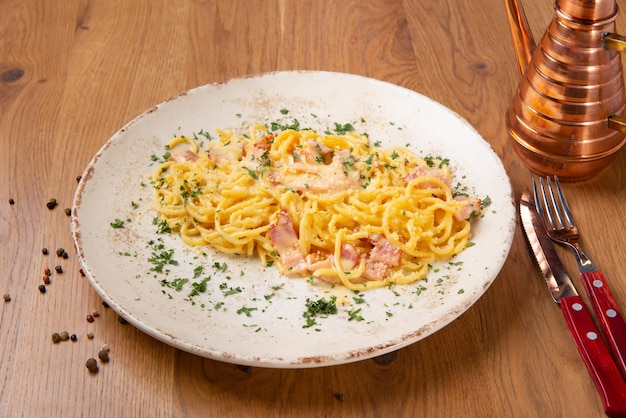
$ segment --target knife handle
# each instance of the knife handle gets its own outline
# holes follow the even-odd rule
[[[571,333],[576,343],[577,347],[592,378],[603,403],[605,412],[609,417],[626,417],[626,385],[595,324],[581,297],[577,295],[560,298],[560,305]]]
[[[583,284],[599,322],[610,349],[624,379],[626,379],[626,324],[611,293],[602,273],[598,270],[594,271],[581,273],[581,279]]]

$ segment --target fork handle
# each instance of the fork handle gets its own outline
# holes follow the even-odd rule
[[[603,275],[599,270],[581,273],[581,279],[588,295],[610,349],[624,379],[626,379],[626,324],[611,293]]]
[[[603,403],[605,412],[610,417],[626,417],[626,384],[601,337],[597,328],[581,297],[577,295],[560,298],[560,305],[571,333],[576,343],[579,352],[592,378]]]

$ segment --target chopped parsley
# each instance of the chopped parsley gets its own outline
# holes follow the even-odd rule
[[[306,320],[306,324],[302,328],[307,328],[311,327],[317,323],[315,319],[317,316],[326,317],[337,313],[336,296],[331,296],[329,301],[324,298],[321,298],[315,301],[307,298],[306,303],[306,309],[303,314],[303,316]]]
[[[114,222],[110,223],[111,227],[115,229],[120,229],[125,228],[125,226],[124,221],[118,218],[116,218]]]

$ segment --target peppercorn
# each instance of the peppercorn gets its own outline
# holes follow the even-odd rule
[[[94,336],[93,332],[89,331],[91,332],[87,332],[87,334],[86,334],[88,339],[93,339],[94,337]]]
[[[67,216],[71,216],[71,208],[65,208],[64,211]]]
[[[63,259],[67,259],[69,258],[69,254],[66,252],[64,252],[62,256]]]
[[[52,335],[52,342],[56,344],[60,342],[61,341],[61,337],[59,333],[55,332]]]
[[[58,204],[57,200],[55,198],[51,198],[46,204],[47,208],[51,210],[55,208]]]
[[[9,204],[12,205],[14,205],[15,204],[15,200],[12,198],[9,199]]]
[[[94,318],[92,314],[88,314],[86,317],[87,322],[91,322],[90,323],[94,322]]]
[[[67,341],[69,338],[69,333],[67,331],[63,331],[60,333],[60,337],[62,341]]]
[[[40,292],[42,293],[46,293],[46,286],[42,284],[43,285],[39,285],[39,288],[38,286]]]
[[[108,344],[102,344],[100,348],[101,351],[105,351],[109,352],[110,350],[110,346],[109,348]]]
[[[47,248],[44,247],[42,250],[43,255],[48,255],[48,253],[49,253]]]
[[[76,342],[77,340],[77,336],[76,334],[72,334],[70,337],[71,341]]]
[[[104,363],[108,363],[109,361],[109,352],[105,350],[100,350],[98,354],[99,359]]]
[[[49,268],[45,268],[44,271],[44,275],[49,276],[51,275],[51,270]]]
[[[3,298],[5,302],[9,302],[11,301],[11,297],[10,294],[6,293],[3,296]]]
[[[108,308],[109,308],[109,306],[106,301],[103,301],[102,303],[103,307]]]
[[[44,275],[42,281],[43,279],[43,283],[47,285],[51,283],[50,276],[46,275]]]
[[[92,358],[89,358],[86,363],[86,366],[90,373],[97,373],[98,371],[98,367],[96,359]]]
[[[56,251],[56,255],[63,258],[67,259],[69,256],[65,249],[63,248],[58,248]]]
[[[58,273],[63,273],[63,270],[61,266],[60,265],[56,265],[58,266],[55,266],[55,271]]]
[[[128,322],[127,320],[120,316],[118,316],[118,322],[123,325],[127,324]]]
[[[85,274],[82,268],[79,270],[79,274],[82,276],[85,276]]]
[[[79,183],[82,177],[82,175],[81,177],[80,175],[76,177],[77,184],[78,183]]]
[[[99,317],[99,312],[97,310],[93,310],[91,314],[94,318],[97,317]]]
[[[339,401],[343,402],[345,399],[345,395],[341,393],[333,393],[333,396]]]

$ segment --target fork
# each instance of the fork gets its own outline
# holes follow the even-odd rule
[[[568,247],[574,252],[584,288],[590,299],[594,311],[599,320],[600,325],[615,360],[622,375],[626,381],[626,325],[602,273],[591,260],[580,245],[580,234],[573,216],[562,190],[558,179],[555,175],[553,183],[549,177],[539,179],[539,188],[534,178],[533,183],[534,198],[537,203],[537,210],[551,239]]]

